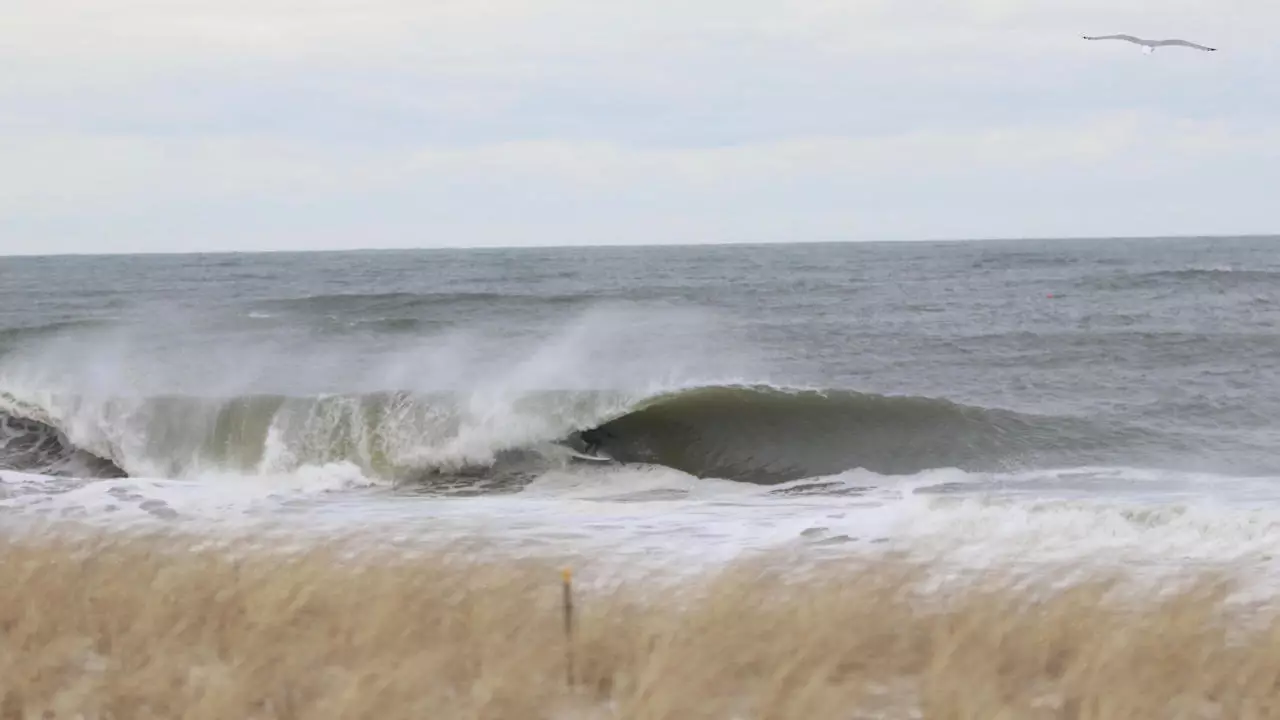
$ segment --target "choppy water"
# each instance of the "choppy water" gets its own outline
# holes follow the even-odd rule
[[[95,522],[221,526],[266,521],[307,530],[361,529],[391,537],[486,537],[522,547],[604,549],[633,556],[716,559],[776,545],[912,549],[966,560],[1073,558],[1268,562],[1280,546],[1280,243],[1256,238],[504,250],[0,259],[0,505],[11,519],[53,516]],[[602,466],[568,458],[578,431],[603,428],[605,451],[619,462]]]

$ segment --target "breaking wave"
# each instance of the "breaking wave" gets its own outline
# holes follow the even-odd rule
[[[0,412],[0,469],[9,469],[55,476],[100,477],[125,477],[126,473],[110,461],[78,448],[66,435],[55,427],[32,419]]]
[[[41,473],[182,478],[212,471],[257,474],[288,472],[331,463],[352,463],[369,477],[399,483],[445,478],[530,479],[568,457],[564,445],[581,448],[581,430],[598,429],[604,452],[618,462],[662,465],[699,477],[769,484],[825,476],[860,468],[884,475],[913,474],[927,469],[1004,470],[1067,458],[1083,463],[1150,438],[1138,431],[1120,431],[1076,419],[1038,416],[959,404],[938,398],[875,395],[853,391],[784,388],[762,385],[713,385],[646,394],[591,391],[524,392],[514,397],[395,392],[305,397],[266,395],[214,398],[183,395],[104,399],[52,395],[28,399],[0,393],[0,467]]]

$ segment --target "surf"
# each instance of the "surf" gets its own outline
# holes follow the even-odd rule
[[[775,484],[860,469],[883,475],[907,475],[940,468],[995,472],[1034,465],[1069,455],[1077,461],[1147,438],[1146,432],[1102,426],[1078,419],[1034,415],[958,403],[944,398],[866,393],[848,389],[813,389],[757,385],[701,386],[649,397],[598,426],[605,438],[600,448],[618,461],[650,463],[677,469],[698,477],[715,477],[762,484]]]
[[[519,485],[586,450],[580,434],[591,429],[600,434],[600,455],[580,462],[662,466],[694,476],[768,485],[862,469],[883,475],[908,475],[935,468],[1000,471],[1070,458],[1075,462],[1094,461],[1123,446],[1150,440],[1144,433],[1101,426],[1074,418],[1046,417],[956,403],[943,398],[873,394],[847,389],[810,389],[757,384],[716,384],[681,387],[646,393],[593,390],[541,390],[511,394],[387,392],[302,396],[260,394],[226,397],[183,395],[107,398],[52,395],[26,398],[0,393],[0,416],[14,439],[0,447],[0,467],[40,473],[62,461],[59,472],[175,478],[194,477],[204,472],[274,475],[334,463],[349,463],[371,477],[395,484],[486,481]]]
[[[121,478],[127,476],[126,472],[110,461],[78,447],[61,431],[46,423],[0,411],[0,468],[59,477]]]

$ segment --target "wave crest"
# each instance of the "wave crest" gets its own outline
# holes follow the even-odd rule
[[[914,396],[886,396],[846,390],[805,390],[758,386],[719,386],[698,388],[648,399],[630,412],[601,426],[608,436],[603,446],[614,458],[667,465],[701,477],[719,477],[761,483],[774,483],[833,474],[856,468],[888,475],[911,474],[934,468],[953,467],[972,471],[1005,469],[1059,453],[1075,453],[1108,449],[1119,437],[1085,422],[1061,418],[1048,418],[958,404],[945,399]]]
[[[171,396],[95,401],[80,397],[48,397],[37,403],[0,395],[8,422],[34,437],[57,438],[44,446],[58,449],[36,456],[16,454],[0,461],[14,468],[39,471],[48,456],[96,457],[102,464],[85,466],[154,477],[181,477],[212,471],[252,474],[280,473],[330,463],[351,463],[372,477],[401,482],[433,477],[532,478],[563,458],[562,444],[581,444],[580,431],[599,428],[603,450],[617,461],[663,465],[696,476],[769,484],[834,474],[858,467],[888,476],[945,467],[974,471],[1011,469],[1063,454],[1104,452],[1134,438],[1078,420],[1031,416],[1003,410],[962,405],[944,399],[867,394],[854,391],[781,388],[764,385],[714,385],[644,395],[591,391],[532,391],[515,397],[394,392],[310,397],[259,395],[224,398]]]

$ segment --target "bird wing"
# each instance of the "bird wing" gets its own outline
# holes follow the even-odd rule
[[[1109,39],[1122,40],[1139,44],[1143,44],[1142,40],[1131,35],[1123,34],[1111,34],[1113,35],[1095,36],[1081,36],[1087,40],[1105,40]]]
[[[1184,46],[1205,51],[1214,51],[1217,49],[1180,39],[1169,39],[1155,42],[1152,44],[1162,46]]]

